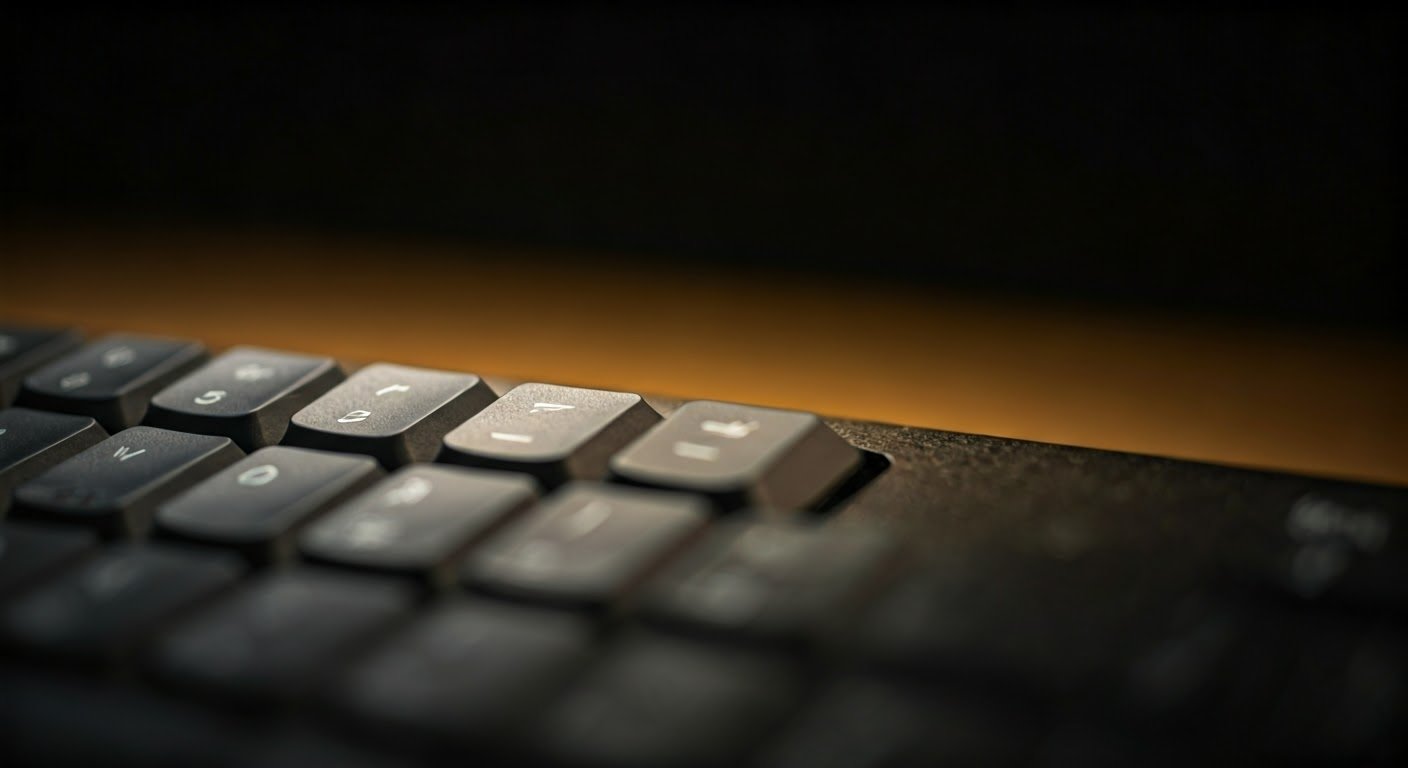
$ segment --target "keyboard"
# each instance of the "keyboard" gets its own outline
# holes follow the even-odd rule
[[[1312,764],[1402,764],[1408,731],[1408,489],[884,424],[724,402],[678,400],[378,362],[356,365],[309,353],[236,346],[216,353],[198,341],[122,334],[90,339],[72,328],[0,327],[0,752],[5,765],[266,766],[816,766]]]

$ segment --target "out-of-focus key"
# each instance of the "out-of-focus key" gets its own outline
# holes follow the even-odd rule
[[[141,424],[152,396],[171,383],[195,369],[207,358],[205,348],[199,342],[131,336],[108,336],[45,366],[26,378],[18,400],[18,404],[38,409],[63,412],[94,417],[110,433]]]
[[[82,342],[81,334],[72,329],[7,326],[0,326],[0,408],[8,406],[13,400],[21,387],[24,377],[36,369],[77,348]]]
[[[450,581],[457,556],[505,520],[521,512],[536,499],[537,489],[531,478],[520,474],[427,465],[404,467],[340,509],[314,523],[301,536],[301,550],[312,560],[412,576],[440,585]]]
[[[228,438],[188,434],[147,427],[134,427],[112,436],[57,465],[15,490],[13,515],[89,525],[105,533],[139,535],[145,533],[155,507],[244,456]]]
[[[897,553],[889,538],[874,529],[859,527],[730,521],[715,528],[704,542],[688,551],[647,587],[645,610],[651,619],[666,625],[743,638],[781,642],[804,642],[826,625],[847,621],[858,599],[871,588]]]
[[[18,523],[0,524],[0,597],[10,594],[57,570],[97,550],[97,539],[91,532],[77,528]]]
[[[233,584],[243,569],[236,558],[219,553],[129,544],[110,549],[51,583],[23,595],[3,611],[4,633],[11,641],[40,653],[91,662],[106,661],[126,653],[161,621]]]
[[[465,568],[465,580],[489,592],[547,601],[592,606],[606,605],[633,586],[641,577],[708,521],[710,509],[706,500],[698,496],[577,482],[562,488],[475,553]]]
[[[598,480],[607,476],[609,457],[661,419],[639,395],[535,383],[521,384],[446,435],[439,458],[442,462],[531,473],[548,487],[574,479]]]
[[[161,535],[233,547],[258,563],[283,559],[294,552],[296,532],[302,525],[360,492],[384,476],[379,464],[368,457],[277,446],[262,449],[224,469],[162,506],[157,513],[157,526]]]
[[[817,502],[861,467],[862,455],[813,414],[714,402],[697,401],[686,404],[611,460],[612,471],[621,478],[640,485],[679,489],[709,494],[724,510],[747,506],[782,509],[802,509]]]
[[[165,388],[153,398],[145,420],[145,424],[174,430],[230,437],[246,452],[277,444],[283,438],[292,415],[345,379],[341,369],[332,358],[301,355],[250,347],[236,347],[226,352],[197,371]]]
[[[270,573],[195,616],[160,639],[149,660],[154,671],[163,678],[186,687],[237,700],[297,697],[333,670],[347,654],[410,610],[413,595],[409,587],[392,581],[306,569]]]
[[[367,454],[379,460],[388,470],[413,462],[431,461],[439,451],[445,434],[494,400],[494,394],[478,376],[387,364],[374,364],[359,371],[295,415],[283,440],[283,444],[326,450]]]
[[[107,433],[90,417],[45,412],[22,408],[0,409],[0,515],[9,508],[12,494],[15,488],[61,462],[107,438]]]
[[[706,766],[740,765],[761,739],[791,707],[799,686],[794,671],[779,661],[660,638],[642,636],[617,644],[600,664],[580,678],[556,703],[546,709],[542,722],[528,733],[529,747],[562,764],[601,766]]]
[[[456,600],[442,604],[392,636],[373,653],[355,662],[337,693],[338,706],[369,725],[412,738],[427,737],[452,744],[477,746],[495,742],[503,732],[521,723],[524,716],[538,709],[564,679],[585,665],[594,650],[591,626],[574,615],[553,611],[540,611],[507,604]]]

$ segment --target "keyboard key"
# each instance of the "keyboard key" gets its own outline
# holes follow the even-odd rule
[[[716,766],[744,764],[742,759],[792,706],[799,684],[792,669],[781,662],[654,637],[636,637],[616,645],[605,659],[571,686],[559,701],[547,708],[540,726],[529,731],[530,747],[563,764],[602,766]]]
[[[594,650],[591,626],[570,614],[533,610],[506,604],[454,600],[440,605],[397,632],[370,655],[356,662],[338,691],[338,706],[358,719],[393,734],[477,747],[496,742],[501,734],[521,724],[525,715],[537,710],[568,676],[585,667]]]
[[[0,326],[0,408],[8,407],[19,391],[24,378],[38,368],[78,348],[82,341],[82,335],[74,329]]]
[[[697,496],[588,483],[573,483],[564,487],[489,541],[465,566],[465,581],[481,589],[503,595],[598,607],[614,601],[708,521],[710,509],[706,500]]]
[[[1018,710],[967,697],[908,691],[868,679],[845,679],[820,693],[768,746],[757,764],[763,768],[848,768],[858,766],[1022,765],[1033,743],[1034,727]]]
[[[126,654],[161,622],[189,606],[196,605],[234,583],[243,570],[237,559],[225,554],[122,543],[110,549],[76,569],[12,602],[3,613],[4,634],[13,642],[38,652],[85,662],[107,661]]]
[[[601,480],[607,476],[609,457],[660,420],[659,416],[639,395],[533,383],[520,385],[447,434],[438,461],[442,462],[531,473],[548,487],[573,479]]]
[[[452,581],[459,554],[480,540],[503,521],[524,511],[537,497],[537,488],[531,478],[519,474],[416,464],[402,469],[338,510],[312,524],[301,537],[301,548],[306,557],[317,561],[415,576],[440,586]]]
[[[271,572],[201,612],[159,640],[148,663],[159,677],[175,684],[235,700],[293,698],[307,692],[310,686],[337,668],[345,656],[410,611],[413,595],[409,588],[396,582],[308,569]]]
[[[818,502],[860,467],[863,455],[812,414],[713,402],[700,401],[687,403],[611,460],[612,471],[621,478],[641,485],[688,490],[711,495],[724,510],[747,506],[785,510],[805,508]]]
[[[647,587],[644,609],[650,618],[664,625],[744,638],[788,642],[805,642],[828,624],[850,621],[857,602],[869,593],[897,553],[889,538],[871,528],[737,521],[720,524],[702,543],[687,552]]]
[[[277,446],[259,450],[207,479],[159,508],[155,518],[160,535],[234,547],[259,564],[286,558],[294,552],[296,532],[304,524],[345,501],[379,480],[384,474],[377,462],[367,457]]]
[[[8,595],[96,551],[97,539],[91,532],[76,528],[18,523],[0,524],[0,596]]]
[[[188,434],[148,427],[136,427],[123,431],[62,462],[16,490],[13,515],[90,525],[107,534],[143,535],[157,506],[244,456],[228,438]]]
[[[439,451],[445,434],[495,400],[493,391],[476,375],[438,371],[387,364],[375,364],[360,370],[294,416],[283,441],[286,445],[365,454],[378,459],[388,470],[413,462],[430,462]]]
[[[108,336],[41,368],[26,379],[18,401],[22,405],[42,410],[57,411],[94,417],[110,434],[140,424],[154,394],[199,366],[207,358],[204,346],[196,342],[133,336]]]
[[[251,347],[236,347],[226,352],[194,373],[168,386],[153,398],[145,420],[147,425],[180,431],[229,437],[247,452],[278,444],[283,437],[294,414],[344,380],[345,375],[332,358],[293,354]]]
[[[90,417],[51,413],[23,408],[0,409],[0,516],[9,508],[14,489],[52,467],[107,438],[108,434]]]

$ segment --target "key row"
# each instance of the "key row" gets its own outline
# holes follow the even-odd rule
[[[81,428],[90,435],[113,434],[140,424],[180,432],[229,438],[244,453],[279,444],[371,456],[387,469],[427,461],[525,472],[550,488],[574,479],[618,479],[638,485],[681,489],[709,495],[724,509],[762,506],[789,509],[811,507],[858,474],[864,455],[812,414],[713,402],[688,402],[665,420],[640,395],[537,383],[521,384],[500,397],[479,376],[381,363],[369,365],[347,377],[332,359],[239,346],[208,362],[198,343],[113,335],[40,367],[25,379],[16,404],[25,408],[90,417],[100,429]],[[21,414],[0,429],[0,470],[11,490],[21,482],[9,468],[26,455],[11,444],[34,432],[33,417]],[[80,431],[77,421],[51,428],[54,434]]]

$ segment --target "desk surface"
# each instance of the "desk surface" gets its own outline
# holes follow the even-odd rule
[[[757,272],[727,276],[609,264],[594,255],[311,237],[14,228],[0,232],[0,320],[77,325],[92,333],[119,330],[200,338],[215,348],[244,343],[327,354],[350,360],[385,360],[520,378],[805,409],[831,415],[1408,485],[1408,343],[1361,334],[1281,328],[1226,320],[945,294],[902,287]]]

